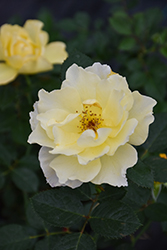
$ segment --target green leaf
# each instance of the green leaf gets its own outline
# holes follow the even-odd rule
[[[130,168],[127,170],[127,174],[128,178],[134,182],[138,185],[147,188],[152,188],[154,183],[153,175],[149,166],[144,164],[143,162],[139,160],[137,164],[132,168]]]
[[[49,246],[49,238],[47,237],[39,241],[35,244],[35,249],[33,250],[49,250],[50,249]]]
[[[72,192],[67,188],[61,188],[59,189],[55,189],[42,192],[32,197],[32,203],[35,210],[40,217],[45,221],[56,226],[65,227],[67,227],[79,222],[83,219],[83,206],[82,204]]]
[[[122,201],[130,206],[134,209],[137,210],[142,206],[147,203],[150,197],[151,193],[150,189],[144,188],[137,185],[133,182],[131,181],[129,181],[127,189],[127,193],[126,194],[122,200]]]
[[[36,192],[38,189],[39,183],[38,179],[36,175],[32,170],[25,168],[16,168],[18,169],[14,169],[12,173],[12,179],[16,186],[20,189],[26,192]]]
[[[88,183],[84,184],[83,184],[78,188],[74,189],[73,192],[79,200],[84,201],[90,200],[92,199],[91,196],[91,191],[90,184]]]
[[[167,160],[156,156],[151,156],[153,157],[149,157],[144,160],[144,163],[151,167],[151,168],[153,171],[154,179],[156,182],[160,182],[164,183],[167,182]]]
[[[79,66],[82,66],[84,68],[92,65],[93,63],[92,59],[78,51],[74,51],[64,62],[62,65],[61,73],[61,77],[63,81],[65,78],[66,72],[69,67],[73,64],[75,63]]]
[[[30,237],[37,233],[35,231],[31,229],[20,225],[12,224],[13,225],[8,225],[1,228],[0,229],[0,249],[5,250],[24,250],[31,249],[31,248],[34,243],[34,239],[30,239],[32,238]]]
[[[91,215],[90,224],[95,233],[97,233],[105,237],[118,238],[134,233],[139,226],[141,225],[138,218],[137,217],[131,208],[125,204],[119,201],[105,201],[96,207]]]
[[[155,115],[155,119],[154,123],[150,126],[150,130],[148,139],[147,140],[143,145],[145,149],[146,149],[150,152],[160,152],[166,148],[167,148],[167,142],[166,144],[167,138],[167,113],[161,113]]]
[[[125,188],[121,187],[117,188],[119,187],[114,187],[109,185],[105,185],[104,189],[105,190],[101,192],[99,197],[99,201],[110,200],[120,200],[125,194],[126,193]]]
[[[35,211],[31,202],[32,201],[30,201],[26,209],[26,214],[27,220],[30,226],[34,228],[40,229],[44,229],[45,225],[44,221],[41,218]]]
[[[161,190],[161,192],[157,200],[158,203],[162,203],[166,205],[167,205],[167,188],[165,187],[164,186]]]
[[[115,12],[113,16],[109,20],[110,23],[113,28],[119,33],[123,35],[130,35],[132,32],[132,24],[131,20],[127,15],[125,12],[121,11],[116,11],[118,12]]]
[[[145,212],[145,214],[150,220],[155,221],[167,221],[167,205],[159,203],[155,203],[153,204],[152,204],[146,208],[144,212]]]
[[[124,51],[133,50],[134,49],[136,44],[134,38],[130,37],[125,37],[127,38],[122,39],[120,44],[119,47],[120,50],[126,50]]]
[[[55,250],[96,250],[96,246],[94,242],[90,236],[88,235],[83,234],[79,233],[71,233],[73,234],[66,235],[61,238],[56,236],[52,237],[49,238],[50,242],[50,249]]]

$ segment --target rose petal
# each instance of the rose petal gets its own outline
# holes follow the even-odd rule
[[[40,165],[44,174],[45,178],[46,176],[47,183],[49,183],[51,187],[60,186],[62,185],[60,184],[57,176],[55,171],[50,167],[49,168],[50,163],[55,157],[55,155],[53,155],[49,154],[49,148],[45,147],[42,147],[39,152],[39,157]]]
[[[95,147],[86,148],[86,149],[77,155],[79,163],[83,165],[89,164],[87,163],[102,156],[107,153],[108,153],[108,152],[110,148],[107,144],[103,143],[102,145]]]
[[[51,109],[61,109],[66,111],[69,113],[76,113],[77,110],[79,114],[80,113],[82,112],[82,105],[80,97],[78,93],[74,88],[69,87],[59,90],[55,90],[49,93],[43,89],[39,91],[39,101],[38,108],[40,113],[43,113]]]
[[[69,67],[66,73],[66,79],[62,84],[62,88],[68,87],[72,87],[76,89],[79,93],[82,102],[88,99],[96,99],[96,87],[100,79],[97,75],[91,72],[88,72],[84,69],[80,67],[79,67],[75,64],[74,64],[70,67]]]
[[[50,165],[55,171],[59,179],[59,182],[63,184],[69,179],[70,180],[79,180],[82,182],[86,182],[90,181],[99,173],[101,166],[100,160],[98,159],[90,162],[86,165],[82,165],[78,163],[77,157],[73,156],[68,156],[60,155],[54,159],[51,163]]]
[[[34,111],[33,111],[29,113],[30,117],[30,120],[29,120],[31,127],[32,130],[36,130],[35,129],[38,123],[37,117],[38,113],[38,102],[36,101],[33,106],[34,107]]]
[[[37,143],[42,146],[50,147],[54,148],[55,146],[54,141],[49,138],[46,133],[44,129],[42,129],[39,123],[36,126],[35,130],[33,131],[32,132],[29,136],[28,141],[28,143],[32,144],[33,143]]]
[[[0,85],[4,85],[7,84],[12,81],[17,77],[18,73],[19,72],[15,69],[14,69],[6,64],[4,63],[0,63]]]
[[[128,120],[125,124],[122,129],[116,137],[111,138],[109,137],[106,142],[106,145],[107,143],[110,147],[110,151],[109,149],[108,155],[113,155],[119,146],[123,145],[130,140],[129,139],[129,138],[131,134],[133,134],[136,127],[138,123],[139,122],[135,119],[132,119]]]
[[[109,156],[105,155],[100,158],[101,162],[101,169],[99,173],[92,181],[95,184],[99,184],[106,183],[111,185],[120,187],[121,186],[126,186],[128,185],[126,177],[126,169],[131,167],[135,165],[137,161],[137,152],[134,147],[128,144],[126,144],[122,146],[118,148],[118,149],[113,156]]]
[[[66,45],[62,42],[53,42],[46,45],[44,55],[43,55],[50,63],[55,64],[55,63],[59,64],[63,63],[63,61],[67,58],[68,54],[65,49],[66,47]]]
[[[113,90],[113,92],[112,90],[108,99],[108,101],[105,108],[104,108],[102,112],[102,116],[104,120],[105,125],[108,127],[113,127],[117,126],[120,122],[123,116],[123,107],[121,105],[121,100],[123,99],[124,93],[121,91]]]
[[[23,26],[28,33],[34,43],[39,43],[39,34],[43,26],[43,22],[42,22],[38,20],[27,20],[24,25],[25,26]]]
[[[41,167],[45,177],[46,177],[47,183],[49,183],[51,187],[62,186],[68,186],[72,188],[75,188],[80,186],[81,184],[82,186],[82,182],[78,180],[67,180],[63,185],[60,183],[55,171],[50,167],[51,160],[52,162],[57,156],[49,154],[49,151],[50,149],[46,147],[42,147],[39,152],[39,157],[40,165]]]
[[[154,121],[154,117],[152,114],[152,110],[155,105],[156,105],[156,101],[153,99],[147,96],[141,95],[138,91],[134,91],[132,94],[134,99],[134,104],[132,108],[129,113],[129,118],[133,118],[133,117],[138,120],[138,124],[134,132],[130,137],[129,142],[130,143],[134,145],[139,145],[143,143],[147,139],[148,133],[149,124],[150,124]]]
[[[86,71],[91,72],[97,75],[102,79],[106,79],[111,72],[111,68],[107,65],[103,64],[103,65],[97,62],[98,63],[94,63],[93,65],[86,68],[85,69]]]
[[[42,57],[40,57],[36,60],[30,61],[32,60],[30,60],[24,63],[24,65],[19,69],[19,73],[24,74],[34,74],[36,73],[48,71],[53,69],[52,63],[51,65],[47,60]]]
[[[51,152],[53,154],[58,154],[73,155],[77,154],[83,150],[83,148],[79,146],[78,147],[77,141],[79,137],[79,134],[77,133],[70,133],[65,130],[62,129],[56,126],[53,127],[53,132],[55,140],[55,142],[54,140],[56,146],[54,148]]]
[[[111,128],[99,128],[97,131],[97,135],[96,135],[94,131],[90,129],[84,131],[79,138],[77,142],[78,146],[83,147],[95,147],[100,145],[105,142],[107,138],[111,132]],[[96,138],[97,137],[97,140]]]

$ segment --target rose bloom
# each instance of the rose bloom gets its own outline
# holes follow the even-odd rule
[[[67,53],[65,50],[66,45],[62,42],[52,42],[48,44],[49,37],[47,32],[41,30],[43,26],[42,22],[38,20],[27,20],[23,27],[16,25],[5,24],[1,26],[0,31],[0,85],[8,83],[16,78],[18,74],[32,74],[47,71],[53,69],[53,63],[61,64],[67,57]]]
[[[82,183],[91,182],[95,184],[107,183],[114,186],[127,186],[126,169],[135,165],[138,159],[136,149],[131,145],[140,145],[145,141],[148,135],[148,127],[154,120],[152,113],[153,107],[156,103],[155,99],[142,95],[137,91],[131,92],[125,78],[113,72],[109,66],[98,63],[94,63],[93,65],[84,69],[74,64],[66,71],[66,78],[63,82],[60,90],[55,90],[49,93],[42,89],[39,92],[39,100],[34,105],[34,111],[30,113],[30,122],[32,130],[28,140],[29,143],[37,143],[42,146],[39,153],[39,158],[40,164],[48,183],[53,187],[58,186],[69,186],[73,188],[80,186]]]

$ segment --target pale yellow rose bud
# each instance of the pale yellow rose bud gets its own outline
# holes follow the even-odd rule
[[[23,27],[16,25],[4,24],[0,29],[0,61],[1,59],[0,68],[0,85],[8,83],[16,78],[18,74],[33,74],[50,70],[53,68],[53,64],[60,64],[66,59],[68,55],[65,49],[66,47],[63,42],[53,42],[48,44],[49,37],[47,32],[42,30],[43,24],[40,20],[27,20]]]

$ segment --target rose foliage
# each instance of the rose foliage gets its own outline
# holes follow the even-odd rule
[[[167,241],[167,100],[166,90],[167,68],[166,60],[167,56],[165,16],[161,9],[148,9],[140,13],[136,12],[135,1],[107,0],[105,4],[109,14],[105,20],[99,17],[95,20],[86,13],[77,13],[71,18],[65,18],[58,21],[46,9],[39,12],[36,20],[27,20],[24,25],[14,18],[1,26],[0,31],[0,203],[0,250],[114,250],[136,250],[151,249],[158,245],[159,249],[166,249]]]

